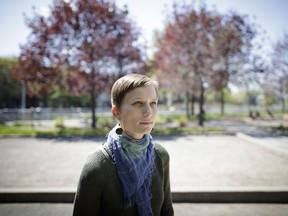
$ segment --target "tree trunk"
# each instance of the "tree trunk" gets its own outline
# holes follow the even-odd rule
[[[187,119],[190,119],[189,106],[189,97],[190,95],[188,91],[186,91],[186,98],[185,102],[186,108],[186,113]]]
[[[95,113],[96,107],[96,88],[94,83],[95,77],[95,73],[93,70],[91,73],[90,89],[91,87],[90,97],[91,95],[91,108],[92,118],[91,127],[94,129],[96,129],[96,111]]]
[[[91,127],[94,129],[96,129],[96,111],[95,113],[96,107],[96,96],[95,89],[96,88],[92,87],[91,92],[91,106],[92,120]]]
[[[283,96],[281,100],[282,102],[282,113],[285,114],[286,112],[286,106],[285,99]]]
[[[21,111],[22,117],[21,115],[22,120],[25,120],[26,118],[25,114],[26,112],[26,84],[23,80],[21,83],[22,84],[21,95]]]
[[[280,87],[281,99],[282,109],[282,113],[285,114],[286,112],[286,106],[284,92],[284,87],[283,86],[284,82],[283,81],[281,82],[280,80]]]
[[[195,104],[196,98],[194,92],[191,96],[191,115],[194,116],[195,114]]]
[[[221,115],[224,115],[225,113],[225,109],[224,111],[225,107],[224,109],[225,103],[225,98],[224,100],[225,94],[224,89],[223,87],[220,91],[220,96],[221,110]]]
[[[199,108],[198,123],[199,126],[204,126],[205,117],[204,104],[204,91],[205,91],[203,83],[201,82],[200,96],[199,101]]]

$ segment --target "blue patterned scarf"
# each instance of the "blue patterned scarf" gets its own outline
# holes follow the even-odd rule
[[[131,138],[124,134],[120,135],[116,134],[116,127],[109,132],[107,139],[107,142],[104,144],[109,154],[116,166],[118,175],[122,186],[125,203],[125,208],[131,207],[136,204],[139,216],[153,216],[150,202],[151,198],[151,190],[152,173],[154,169],[154,152],[153,147],[152,138],[150,134],[145,134],[141,140],[135,140]]]

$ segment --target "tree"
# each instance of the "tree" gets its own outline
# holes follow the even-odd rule
[[[178,40],[178,35],[174,34],[175,26],[168,24],[165,29],[165,33],[157,38],[157,45],[159,49],[157,53],[156,51],[154,64],[156,67],[157,78],[162,88],[166,90],[170,93],[184,92],[188,92],[189,88],[187,84],[187,79],[184,78],[185,74],[181,73],[180,71],[186,69],[179,66],[178,61],[180,60],[178,56],[181,51],[177,45],[176,41]]]
[[[54,0],[54,4],[50,8],[50,12],[49,16],[45,16],[35,13],[33,19],[27,19],[27,25],[31,29],[31,33],[26,44],[21,47],[21,52],[19,60],[18,77],[26,83],[30,94],[38,94],[43,95],[48,93],[54,88],[61,86],[74,94],[83,95],[89,94],[91,102],[92,122],[92,127],[96,128],[96,115],[95,110],[97,106],[96,99],[101,92],[109,90],[114,80],[125,73],[129,73],[132,71],[139,71],[143,64],[143,55],[144,49],[139,45],[138,40],[139,32],[134,24],[129,20],[127,9],[120,10],[113,2],[101,0],[74,0],[68,1]]]
[[[158,46],[159,48],[155,56],[158,67],[163,80],[168,83],[172,81],[172,85],[188,95],[192,95],[191,99],[193,103],[194,94],[198,95],[199,107],[199,125],[203,125],[204,121],[204,110],[205,92],[208,87],[221,92],[222,113],[224,113],[224,89],[227,88],[229,82],[234,81],[239,74],[244,73],[244,67],[250,63],[250,52],[252,45],[252,40],[256,33],[253,25],[249,23],[245,16],[242,16],[234,12],[227,14],[221,14],[213,10],[209,10],[205,4],[196,1],[191,4],[175,5],[162,35],[160,35]],[[175,81],[181,80],[179,88]]]
[[[219,14],[214,11],[208,11],[205,4],[200,4],[199,9],[197,9],[197,3],[179,6],[175,4],[173,9],[172,16],[160,40],[164,40],[160,44],[159,49],[156,56],[158,67],[166,73],[172,83],[175,84],[176,76],[183,84],[181,90],[184,87],[185,92],[192,94],[198,94],[199,104],[198,124],[203,127],[205,116],[204,106],[205,96],[205,90],[207,86],[210,74],[212,71],[212,61],[213,37],[216,30],[216,26],[220,19]],[[170,48],[167,53],[167,46]]]
[[[229,82],[233,81],[237,75],[242,75],[241,72],[243,73],[243,66],[246,64],[253,63],[250,61],[252,42],[256,35],[256,27],[248,22],[248,17],[240,15],[235,12],[231,12],[226,15],[222,15],[220,22],[216,23],[219,25],[214,35],[214,46],[213,59],[214,63],[213,68],[214,72],[210,80],[210,86],[220,93],[221,109],[221,114],[224,115],[224,102],[225,104],[224,96],[225,88],[227,88]]]
[[[288,97],[288,33],[285,33],[283,36],[274,46],[273,52],[271,57],[272,61],[272,68],[266,78],[268,78],[266,80],[272,88],[274,90],[274,94],[280,98],[282,103],[282,112],[285,113],[286,111],[286,101]]]
[[[10,108],[14,107],[15,108],[20,107],[21,91],[21,83],[18,82],[14,80],[12,76],[12,72],[13,68],[17,65],[17,59],[15,58],[0,58],[0,108]]]

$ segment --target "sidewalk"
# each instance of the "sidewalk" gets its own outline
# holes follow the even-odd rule
[[[288,209],[288,205],[278,204],[203,204],[181,203],[173,203],[174,211],[174,215],[177,216],[287,216]],[[48,203],[24,203],[18,204],[0,204],[0,215],[7,216],[68,216],[72,215],[73,208],[73,204],[61,203],[54,204]]]
[[[172,136],[154,137],[154,139],[165,147],[170,155],[170,164],[171,186],[174,202],[235,202],[240,201],[245,202],[264,202],[279,203],[288,203],[288,156],[287,151],[288,137],[280,137],[270,138],[267,143],[279,152],[259,145],[260,141],[265,142],[265,138],[257,139],[259,143],[255,143],[255,138],[250,140],[239,136],[212,135],[210,136],[191,135],[187,136]],[[87,155],[104,142],[104,138],[83,139],[77,138],[62,138],[48,139],[26,138],[5,138],[0,140],[0,162],[1,166],[0,173],[0,194],[13,195],[18,191],[25,193],[34,192],[34,197],[41,192],[49,195],[49,191],[59,196],[58,192],[62,192],[70,202],[76,189],[77,183],[82,167]]]
[[[288,160],[287,151],[288,137],[263,138],[259,139],[241,134],[234,136],[184,136],[154,137],[154,139],[163,145],[168,151],[170,155],[171,183],[175,216],[268,216],[286,216],[288,209]],[[79,139],[75,138],[65,139],[8,138],[0,140],[0,215],[11,216],[71,216],[73,207],[72,202],[81,170],[87,155],[103,142],[103,138],[87,139]]]

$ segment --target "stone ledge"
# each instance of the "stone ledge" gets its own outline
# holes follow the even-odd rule
[[[236,203],[288,203],[288,187],[263,187],[259,188],[241,187],[236,187],[234,188],[196,188],[192,190],[186,191],[172,191],[172,198],[174,203]],[[0,203],[69,203],[73,203],[76,189],[74,188],[0,188]]]

